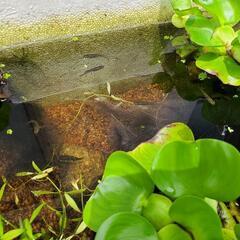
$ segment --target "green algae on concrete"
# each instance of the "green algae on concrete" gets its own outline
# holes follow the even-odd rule
[[[13,96],[12,101],[17,102],[31,101],[58,94],[62,94],[75,90],[84,91],[89,89],[93,89],[108,82],[114,82],[126,79],[139,77],[156,73],[161,70],[160,64],[150,65],[161,31],[162,27],[159,28],[159,22],[163,22],[168,20],[170,15],[169,4],[162,4],[160,8],[148,8],[133,12],[122,12],[116,15],[111,15],[105,12],[99,15],[92,15],[83,19],[76,17],[57,18],[33,25],[13,26],[8,28],[8,32],[4,27],[0,30],[2,34],[0,52],[0,62],[6,63],[6,69],[14,76],[10,82],[10,86]]]
[[[152,58],[152,54],[156,42],[159,38],[159,25],[150,25],[150,26],[89,35],[83,35],[78,41],[74,41],[70,38],[47,42],[40,42],[19,47],[6,49],[0,53],[0,62],[5,63],[6,69],[14,76],[10,82],[10,86],[14,96],[21,102],[39,99],[51,95],[68,92],[77,89],[83,89],[95,87],[100,84],[108,82],[112,82],[155,73],[161,70],[160,64],[154,65],[149,64]]]
[[[122,10],[118,12],[114,11],[100,11],[70,16],[56,16],[45,19],[39,22],[25,23],[16,23],[12,22],[4,23],[0,23],[0,48],[11,47],[20,44],[34,42],[38,41],[59,39],[68,36],[90,34],[108,31],[112,31],[120,29],[151,25],[152,24],[157,24],[169,21],[171,14],[171,9],[169,1],[159,1],[159,6],[148,7],[138,10]]]

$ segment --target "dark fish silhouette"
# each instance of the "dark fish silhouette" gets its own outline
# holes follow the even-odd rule
[[[97,66],[93,68],[87,70],[82,74],[79,76],[81,77],[87,74],[94,72],[96,72],[103,69],[105,66],[101,65],[100,65],[98,66]]]
[[[109,59],[105,56],[100,54],[86,54],[82,56],[84,57],[82,58],[87,58],[91,59],[96,58],[101,58],[99,57],[104,58]]]

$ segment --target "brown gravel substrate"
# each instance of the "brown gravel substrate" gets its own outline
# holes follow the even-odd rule
[[[71,101],[62,103],[50,104],[33,103],[33,108],[37,106],[37,113],[33,113],[32,109],[29,113],[39,125],[36,133],[43,150],[48,148],[54,151],[56,155],[53,159],[58,166],[60,172],[62,167],[70,170],[59,175],[62,179],[65,175],[65,181],[73,181],[66,175],[75,176],[82,174],[88,186],[93,187],[92,185],[96,183],[104,168],[104,163],[107,155],[113,151],[120,148],[115,144],[113,140],[116,134],[111,127],[112,123],[111,112],[108,112],[109,109],[104,108],[93,99],[87,102],[79,101]],[[30,192],[34,190],[52,190],[51,184],[43,182],[35,183],[29,182],[25,185],[26,179],[22,178],[19,180],[13,179],[11,182],[13,189],[8,188],[0,205],[0,212],[11,220],[16,221],[20,218],[29,217],[33,209],[40,204],[42,200],[46,201],[51,205],[56,207],[56,200],[51,197],[45,197],[37,198]],[[133,103],[129,105],[125,104],[120,105],[123,109],[134,108],[134,104],[149,104],[161,101],[164,95],[158,86],[149,84],[141,84],[141,85],[122,94],[116,96]],[[34,223],[34,229],[38,230],[42,227],[47,227],[42,219],[43,218],[54,228],[59,225],[57,216],[47,209],[46,208]],[[59,164],[62,160],[62,154],[77,156],[81,156],[82,152],[84,157],[78,165],[70,165],[67,167],[63,164]],[[93,233],[87,230],[80,236],[75,239],[89,240],[93,238]],[[120,102],[114,102],[113,107],[117,105]],[[19,201],[16,205],[16,193]],[[88,178],[92,178],[92,181],[87,182]],[[50,158],[52,154],[45,154]],[[38,118],[33,117],[38,115]]]

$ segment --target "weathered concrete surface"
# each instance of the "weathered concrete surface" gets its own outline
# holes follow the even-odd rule
[[[60,93],[60,94],[77,89],[81,90],[91,89],[107,82],[112,82],[156,73],[162,70],[160,64],[153,65],[149,64],[154,57],[155,53],[159,54],[159,49],[155,49],[159,44],[159,29],[158,25],[151,25],[153,26],[130,29],[126,29],[119,31],[110,32],[81,36],[78,41],[72,41],[71,38],[50,42],[31,44],[27,46],[2,51],[0,55],[0,62],[5,62],[7,70],[12,73],[13,79],[9,82],[14,96],[13,100],[22,102],[34,100]]]
[[[172,13],[170,1],[164,0],[135,0],[131,1],[121,0],[86,1],[80,0],[55,0],[50,2],[46,0],[36,2],[21,0],[14,0],[10,1],[0,0],[0,62],[4,62],[13,76],[10,86],[13,93],[13,101],[18,102],[30,101],[53,95],[79,89],[93,88],[108,81],[112,82],[143,75],[153,74],[161,70],[160,64],[154,66],[150,65],[155,47],[159,39],[159,24],[169,21]]]
[[[51,1],[45,0],[38,1],[24,0],[0,0],[0,48],[12,46],[19,44],[41,41],[57,39],[72,35],[79,35],[97,33],[125,28],[154,24],[166,21],[170,19],[171,13],[170,1],[166,0],[133,0],[129,1],[123,0],[91,0],[87,1],[83,0],[55,0]]]

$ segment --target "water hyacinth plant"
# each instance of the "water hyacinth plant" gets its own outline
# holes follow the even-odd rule
[[[235,201],[240,195],[240,154],[236,148],[225,142],[213,139],[205,139],[195,140],[191,131],[187,126],[181,123],[175,123],[165,127],[149,142],[140,144],[136,149],[130,152],[116,151],[108,158],[103,177],[95,191],[86,204],[83,214],[84,223],[91,229],[96,232],[95,240],[105,240],[109,239],[120,240],[132,240],[137,239],[154,240],[236,240],[239,233],[239,226],[235,221],[223,223],[222,218],[218,211],[221,206],[226,209],[224,202]],[[222,208],[220,212],[226,211]]]
[[[187,33],[172,40],[173,45],[177,48],[177,53],[184,59],[190,54],[194,53],[196,64],[197,67],[205,71],[211,75],[215,75],[225,84],[236,86],[240,86],[240,32],[237,26],[240,20],[240,9],[238,0],[226,0],[222,1],[218,0],[171,0],[173,8],[175,13],[172,18],[172,23],[178,28],[184,28]],[[204,75],[200,75],[201,79]]]

